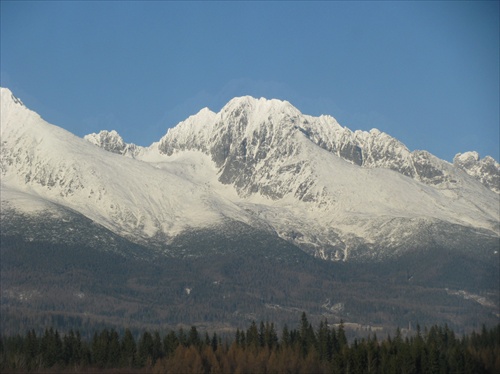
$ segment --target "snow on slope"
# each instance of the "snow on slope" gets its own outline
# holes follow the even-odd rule
[[[231,100],[218,114],[194,116],[169,131],[156,147],[161,152],[169,156],[187,150],[200,150],[210,155],[219,169],[219,180],[227,184],[233,184],[241,196],[249,197],[257,193],[275,200],[290,196],[302,201],[315,203],[319,207],[328,207],[337,211],[339,206],[344,206],[347,210],[373,214],[426,215],[440,219],[455,220],[457,212],[448,208],[450,204],[474,215],[475,206],[480,205],[488,220],[498,220],[495,203],[499,199],[479,183],[452,165],[424,151],[409,152],[402,143],[375,129],[370,132],[353,132],[340,126],[332,117],[324,116],[317,118],[303,115],[287,102],[244,97]],[[348,158],[348,154],[361,157]],[[202,136],[191,136],[192,132]],[[402,177],[409,175],[413,180]],[[353,143],[361,137],[362,141]]]
[[[162,233],[173,235],[187,228],[213,224],[238,211],[231,202],[208,189],[206,185],[211,179],[201,181],[187,178],[182,165],[169,163],[158,165],[123,157],[96,147],[60,128],[46,123],[40,116],[26,108],[7,89],[1,88],[1,154],[2,200],[9,198],[8,190],[16,190],[70,207],[112,230],[123,235],[147,238]],[[203,155],[198,155],[197,164],[209,171],[213,169],[212,162]]]
[[[467,152],[462,154],[458,154],[454,157],[453,164],[478,180],[493,191],[500,194],[500,164],[491,157],[487,156],[480,160],[479,154],[476,152]]]
[[[137,239],[172,237],[187,229],[213,226],[228,219],[242,221],[255,227],[270,229],[314,255],[332,259],[346,259],[360,251],[396,251],[444,224],[454,234],[466,227],[488,236],[499,237],[498,196],[462,170],[423,151],[409,152],[402,143],[379,131],[353,132],[341,126],[330,116],[313,117],[302,114],[288,102],[247,97],[233,99],[217,114],[205,108],[173,128],[158,142],[146,148],[127,145],[116,132],[103,132],[80,139],[57,127],[48,124],[16,100],[8,90],[2,88],[2,157],[1,161],[2,191],[20,191],[70,207],[120,234]],[[436,233],[432,240],[448,240]]]
[[[152,146],[169,157],[190,150],[200,150],[211,156],[219,170],[219,181],[234,186],[245,203],[260,203],[259,208],[246,207],[270,224],[285,238],[304,245],[310,244],[319,251],[328,246],[349,246],[349,242],[365,242],[390,244],[398,241],[397,236],[410,236],[411,232],[441,221],[489,230],[498,236],[498,196],[452,165],[424,151],[410,152],[402,143],[377,130],[352,133],[349,129],[341,127],[332,117],[324,116],[317,118],[303,115],[288,102],[243,97],[231,100],[219,113],[207,115],[201,112],[171,130],[156,144]]]
[[[115,130],[109,131],[104,130],[97,134],[94,133],[86,135],[84,139],[110,152],[124,155],[133,157],[144,148],[133,144],[128,144],[124,142],[122,138]]]

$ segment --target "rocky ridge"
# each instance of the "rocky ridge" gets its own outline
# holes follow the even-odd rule
[[[498,162],[486,157],[487,168],[478,159],[468,164],[463,157],[457,158],[458,167],[423,151],[410,152],[401,142],[377,130],[351,132],[329,116],[314,117],[302,114],[288,102],[245,97],[232,99],[218,114],[206,108],[168,131],[164,137],[149,147],[129,145],[114,131],[88,135],[84,140],[46,123],[39,115],[26,108],[7,89],[2,89],[2,204],[10,202],[11,191],[19,191],[34,199],[50,201],[77,211],[115,233],[141,243],[165,250],[175,237],[185,232],[211,227],[235,227],[226,223],[234,221],[275,234],[315,256],[335,260],[381,258],[417,248],[429,248],[434,243],[470,251],[475,241],[494,242],[499,236],[498,195],[493,188],[499,173]],[[457,242],[462,236],[470,239]]]

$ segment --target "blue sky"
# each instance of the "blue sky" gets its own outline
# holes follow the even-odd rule
[[[0,85],[9,88],[43,118],[80,136],[103,129],[116,129],[126,141],[146,146],[157,140],[171,127],[204,107],[217,111],[233,97],[247,95],[288,100],[302,112],[311,115],[329,114],[352,130],[377,128],[401,140],[410,150],[424,149],[450,162],[456,153],[471,150],[499,159],[499,47],[499,2],[287,2],[14,2],[1,0]]]

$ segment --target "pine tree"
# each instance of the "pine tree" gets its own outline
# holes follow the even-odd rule
[[[121,366],[130,368],[135,367],[136,363],[136,358],[135,360],[136,352],[136,345],[135,340],[130,330],[127,328],[122,339],[121,344]]]
[[[62,361],[62,342],[58,332],[53,330],[53,328],[49,328],[51,329],[46,329],[44,335],[41,340],[40,347],[41,352],[44,365],[46,368],[50,368],[54,366],[57,362]]]
[[[163,342],[163,347],[166,357],[172,356],[176,349],[179,344],[179,341],[174,331],[171,331],[164,337]]]
[[[285,324],[282,331],[282,335],[281,342],[283,347],[289,347],[291,343],[290,338],[290,334],[287,325]]]
[[[380,355],[379,348],[376,335],[374,335],[373,338],[369,337],[368,339],[367,346],[367,372],[370,373],[376,373],[378,369],[380,361]]]
[[[119,366],[121,353],[120,341],[118,333],[112,328],[108,336],[108,348],[107,367],[115,368]]]
[[[240,331],[238,327],[235,334],[235,344],[240,347],[241,346],[240,335]]]
[[[317,349],[320,361],[329,361],[331,358],[331,349],[330,345],[331,343],[330,334],[327,321],[321,321],[318,330],[317,345]]]
[[[258,338],[259,342],[259,345],[261,348],[265,346],[266,339],[265,338],[265,326],[263,321],[260,321]]]
[[[316,339],[314,331],[311,325],[307,319],[305,312],[303,312],[301,318],[300,333],[299,331],[300,337],[300,344],[303,357],[306,357],[309,351],[315,347],[316,343]]]
[[[211,347],[214,352],[217,350],[219,345],[218,340],[217,334],[214,331],[211,342]],[[242,343],[244,347],[244,334],[240,333],[240,338],[242,339]]]
[[[110,335],[109,330],[105,329],[99,334],[95,333],[92,342],[92,347],[93,359],[95,363],[98,367],[102,368],[107,367],[109,350]]]
[[[153,349],[152,353],[153,357],[153,364],[160,358],[163,356],[162,348],[162,344],[160,335],[158,331],[155,331],[153,335]]]
[[[246,334],[246,345],[255,349],[255,350],[258,348],[259,344],[259,334],[255,321],[253,321]]]
[[[201,345],[201,341],[199,335],[195,326],[192,326],[189,333],[187,341],[188,346],[194,345],[196,347],[200,347]]]
[[[75,363],[76,349],[76,338],[74,333],[72,329],[71,328],[70,332],[63,337],[63,359],[65,363],[65,365],[69,365]]]
[[[265,343],[268,348],[272,350],[273,349],[278,345],[279,340],[273,324],[274,323],[270,323],[266,322],[265,331]]]
[[[337,329],[336,337],[337,339],[338,351],[340,352],[347,344],[347,338],[345,332],[344,323],[342,319]]]
[[[137,362],[140,368],[141,367],[145,366],[146,362],[152,363],[153,352],[154,348],[153,338],[149,332],[145,331],[142,336],[138,343],[137,356]]]
[[[28,331],[24,340],[23,349],[26,359],[26,363],[29,370],[36,369],[36,359],[39,352],[39,344],[38,339],[33,328],[32,330]]]
[[[188,339],[184,330],[182,327],[180,327],[177,334],[177,338],[179,342],[179,344],[184,345],[182,346],[187,346],[188,344]]]

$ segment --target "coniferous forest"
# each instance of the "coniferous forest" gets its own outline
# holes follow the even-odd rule
[[[193,326],[188,330],[170,331],[162,336],[157,332],[146,331],[135,337],[128,328],[121,334],[114,330],[105,328],[95,332],[91,339],[84,339],[78,330],[62,334],[51,328],[38,335],[33,329],[23,335],[5,336],[0,338],[0,369],[1,373],[40,372],[63,372],[188,373],[500,373],[500,324],[490,330],[483,326],[482,331],[459,337],[448,327],[434,326],[421,330],[419,325],[413,334],[403,337],[399,329],[393,335],[382,338],[373,335],[348,342],[343,323],[331,327],[325,319],[315,329],[303,312],[298,328],[290,329],[286,325],[278,332],[272,322],[253,323],[245,330],[236,330],[234,336],[223,338],[215,333],[201,333]]]

